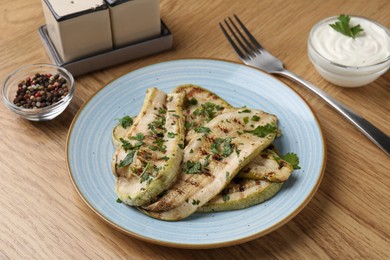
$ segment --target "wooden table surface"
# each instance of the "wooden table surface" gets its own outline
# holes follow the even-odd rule
[[[133,70],[162,61],[187,58],[214,58],[240,62],[218,27],[218,22],[234,13],[240,16],[256,37],[276,56],[283,60],[287,68],[318,86],[362,115],[390,135],[390,71],[371,84],[361,88],[349,89],[337,87],[322,79],[312,66],[307,56],[307,40],[310,28],[320,19],[343,13],[367,16],[390,28],[390,0],[328,0],[263,1],[201,0],[161,0],[161,16],[174,34],[174,48],[169,51],[88,74],[76,78],[77,89],[73,101],[64,113],[54,120],[42,123],[30,122],[18,117],[7,109],[2,101],[0,105],[0,130],[1,134],[0,151],[0,258],[21,259],[29,258],[48,259],[122,258],[137,259],[253,259],[270,258],[293,259],[390,259],[390,161],[388,156],[321,100],[308,91],[285,79],[280,79],[301,95],[311,106],[319,118],[327,145],[327,166],[321,185],[312,200],[296,217],[274,232],[244,244],[223,248],[205,250],[177,249],[150,244],[125,235],[104,222],[82,201],[71,182],[65,160],[65,147],[68,129],[77,111],[88,98],[111,81]],[[0,1],[0,77],[2,82],[11,71],[21,66],[32,63],[50,62],[39,39],[37,28],[45,23],[40,0]]]

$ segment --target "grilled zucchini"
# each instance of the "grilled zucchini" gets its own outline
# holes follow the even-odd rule
[[[120,139],[121,144],[116,151],[112,160],[112,168],[113,172],[116,177],[116,192],[120,200],[128,205],[139,206],[147,205],[156,199],[159,194],[170,187],[174,181],[178,173],[180,164],[182,160],[184,139],[184,117],[182,113],[182,108],[184,100],[184,94],[167,94],[154,88],[147,90],[146,98],[140,113],[129,130],[125,137]]]
[[[262,180],[242,179],[236,176],[228,186],[219,194],[213,198],[203,206],[197,209],[197,212],[215,212],[231,210],[243,209],[263,202],[274,196],[281,188],[283,184],[282,182],[271,182]]]
[[[201,133],[197,133],[185,148],[183,158],[179,175],[177,180],[171,188],[159,199],[154,203],[140,210],[155,218],[166,220],[178,220],[187,217],[209,201],[224,189],[239,171],[243,167],[263,150],[272,143],[276,135],[277,129],[277,117],[259,110],[242,108],[240,109],[231,109],[218,116],[203,126],[205,131]]]

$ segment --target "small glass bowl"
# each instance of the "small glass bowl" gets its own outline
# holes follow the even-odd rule
[[[372,65],[364,66],[347,66],[333,62],[322,55],[316,50],[312,42],[312,37],[317,28],[325,23],[326,24],[332,23],[337,20],[338,16],[333,16],[320,21],[311,29],[308,41],[308,56],[318,73],[328,81],[338,86],[347,87],[359,87],[364,86],[374,81],[383,74],[390,68],[390,55],[388,56],[382,61]],[[375,24],[384,30],[390,38],[390,32],[388,28],[368,18],[357,16],[350,16],[352,17],[356,17],[367,20]]]
[[[31,64],[18,69],[9,75],[4,82],[2,89],[2,97],[4,102],[9,109],[19,115],[31,121],[44,121],[53,119],[64,111],[73,97],[75,87],[74,84],[74,79],[70,72],[65,69],[64,68],[49,64]],[[68,94],[60,100],[48,106],[40,108],[25,108],[16,106],[13,102],[17,92],[19,83],[29,77],[33,77],[36,73],[45,74],[51,74],[53,75],[58,74],[66,80],[68,87]]]

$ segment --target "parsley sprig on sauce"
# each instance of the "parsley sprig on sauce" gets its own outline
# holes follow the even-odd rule
[[[351,37],[352,37],[354,40],[358,33],[363,31],[363,29],[360,25],[359,23],[358,25],[351,27],[349,24],[350,20],[350,16],[342,14],[338,17],[338,21],[333,24],[329,24],[330,27],[346,36]]]

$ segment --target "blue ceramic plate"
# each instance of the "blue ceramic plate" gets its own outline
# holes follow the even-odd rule
[[[269,233],[287,222],[300,212],[313,196],[319,185],[324,172],[326,155],[324,141],[318,121],[307,103],[291,89],[276,79],[256,69],[230,62],[215,60],[191,59],[165,62],[149,66],[129,73],[110,83],[99,91],[80,109],[71,126],[67,142],[67,162],[71,178],[77,190],[88,206],[104,220],[125,233],[146,241],[167,246],[187,248],[209,248],[227,246],[245,242]],[[114,150],[111,140],[111,130],[118,122],[114,119],[129,115],[136,116],[142,105],[147,87],[156,87],[169,93],[175,86],[189,83],[196,84],[214,92],[236,107],[258,108],[278,116],[283,135],[274,142],[281,153],[294,152],[299,155],[301,170],[296,170],[277,195],[264,203],[246,209],[228,212],[195,214],[179,222],[168,222],[154,219],[143,214],[134,208],[116,202],[115,179],[111,171],[110,163]]]

